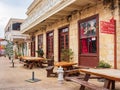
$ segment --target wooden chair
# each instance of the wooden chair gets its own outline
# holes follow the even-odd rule
[[[51,77],[55,76],[56,78],[57,74],[58,73],[53,72],[54,66],[54,59],[49,59],[47,63],[48,63],[48,67],[46,69],[47,73],[47,77]]]
[[[54,77],[52,76],[56,77],[57,75],[57,73],[53,72],[54,66],[48,66],[46,69],[47,73],[47,77]]]

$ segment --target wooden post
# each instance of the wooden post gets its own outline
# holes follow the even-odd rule
[[[12,67],[14,67],[14,62],[12,62]]]
[[[114,20],[115,29],[114,34],[114,68],[117,69],[117,44],[116,39],[117,41],[116,32],[116,20]]]

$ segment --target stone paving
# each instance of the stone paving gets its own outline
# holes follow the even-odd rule
[[[46,76],[46,72],[45,68],[35,68],[35,67],[32,69],[25,68],[22,63],[21,64],[18,60],[14,60],[15,64],[15,66],[13,69],[11,61],[4,57],[0,57],[0,90],[79,90],[79,85],[73,82],[64,81],[64,84],[63,84],[58,83],[58,81],[56,77],[47,78]],[[26,82],[26,80],[31,79],[33,70],[35,73],[35,78],[40,79],[41,81],[33,83]],[[91,80],[91,82],[93,82],[98,85],[101,86],[103,85],[103,82],[99,82],[96,80]],[[120,90],[120,84],[118,81],[117,83],[116,90]]]

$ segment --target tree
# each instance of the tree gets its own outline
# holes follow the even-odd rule
[[[13,58],[13,42],[9,41],[7,41],[7,44],[5,48],[5,52],[6,54],[9,58],[9,59]]]

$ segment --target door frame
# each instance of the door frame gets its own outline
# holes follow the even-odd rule
[[[68,28],[68,40],[69,38],[68,43],[68,49],[69,47],[70,40],[69,37],[69,25],[65,25],[65,26],[58,28],[58,60],[60,63],[60,31],[65,28]]]
[[[53,58],[54,56],[54,30],[50,30],[52,31],[47,31],[46,34],[46,58],[48,55],[48,48],[47,50],[48,46],[47,48],[48,40],[47,42],[48,34],[52,32],[53,32]]]
[[[97,60],[96,65],[99,63],[99,14],[94,15],[89,17],[86,17],[86,18],[78,21],[78,65],[81,65],[80,60],[80,56],[87,57],[85,58],[90,57],[94,57],[92,58]],[[80,50],[81,46],[80,39],[80,23],[90,20],[92,19],[96,19],[97,20],[96,23],[96,27],[97,25],[96,30],[97,28],[96,32],[97,40],[96,38],[97,41],[97,45],[96,43],[97,50],[95,54],[93,53],[85,54],[81,54]],[[96,57],[96,58],[95,59],[95,57]],[[92,67],[92,66],[91,65],[91,67]]]
[[[31,56],[35,56],[35,47],[36,49],[35,45],[36,47],[35,42],[35,38],[36,40],[35,36],[32,36],[31,39],[32,39],[31,46]],[[32,55],[32,48],[34,47],[34,55]],[[34,46],[33,45],[34,43]]]

